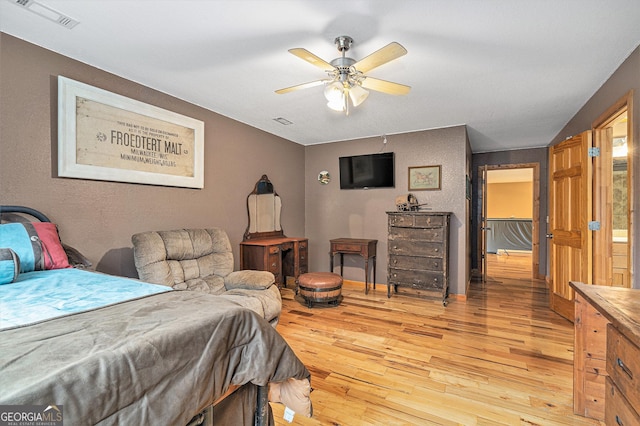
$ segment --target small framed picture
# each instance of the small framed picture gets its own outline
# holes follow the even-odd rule
[[[408,167],[408,191],[425,190],[441,190],[441,165],[433,165],[429,166],[424,166]]]

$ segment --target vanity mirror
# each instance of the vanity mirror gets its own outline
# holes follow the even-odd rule
[[[244,235],[244,240],[240,244],[240,253],[241,269],[265,270],[273,273],[279,287],[286,286],[288,277],[296,281],[300,274],[306,273],[308,269],[308,239],[301,237],[286,237],[281,226],[281,219],[282,201],[267,176],[263,175],[247,198],[248,225]]]
[[[267,175],[263,175],[256,184],[253,191],[247,196],[248,225],[244,235],[244,241],[259,238],[280,237],[284,236],[280,221],[280,216],[282,204],[280,196],[275,191],[273,185],[269,180]]]

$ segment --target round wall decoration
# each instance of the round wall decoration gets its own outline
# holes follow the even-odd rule
[[[328,171],[321,171],[318,176],[318,179],[319,183],[325,185],[329,183],[331,179],[331,178]]]

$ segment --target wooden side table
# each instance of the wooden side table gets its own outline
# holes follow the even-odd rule
[[[367,239],[341,238],[330,240],[330,272],[333,272],[334,266],[334,255],[340,253],[340,275],[343,276],[343,264],[344,254],[354,254],[361,255],[365,261],[365,294],[368,294],[369,270],[369,259],[372,259],[373,277],[373,287],[375,290],[376,280],[376,256],[377,240]]]

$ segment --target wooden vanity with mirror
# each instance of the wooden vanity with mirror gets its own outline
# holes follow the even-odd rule
[[[301,237],[285,237],[280,221],[282,204],[281,199],[266,175],[263,175],[247,198],[248,225],[240,245],[240,269],[264,270],[274,273],[276,284],[280,287],[287,285],[287,277],[297,280],[300,275],[308,272],[308,239]]]

